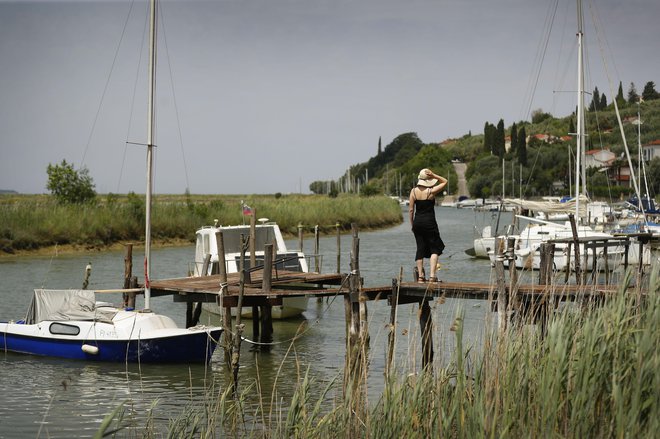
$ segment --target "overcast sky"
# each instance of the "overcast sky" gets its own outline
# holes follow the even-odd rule
[[[561,117],[569,114],[576,104],[576,0],[233,0],[199,1],[187,0],[162,2],[159,40],[155,191],[164,193],[240,193],[307,192],[311,181],[339,178],[349,166],[366,160],[376,154],[379,136],[384,147],[400,134],[413,131],[426,143],[482,132],[485,121],[496,123],[502,117],[507,125],[529,117],[529,111],[540,108]],[[88,168],[99,193],[145,192],[145,148],[126,144],[146,142],[146,45],[143,41],[147,8],[145,2],[109,1],[0,1],[0,188],[27,193],[46,193],[46,166],[63,160]],[[626,93],[632,81],[640,93],[648,80],[660,85],[660,3],[656,0],[584,0],[588,91],[596,86],[612,100],[603,61],[604,57],[615,94],[620,80]],[[552,30],[544,52],[551,16]]]

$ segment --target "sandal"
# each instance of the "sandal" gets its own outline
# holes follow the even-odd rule
[[[424,276],[419,276],[417,280],[417,283],[426,283],[426,280]]]
[[[434,282],[439,282],[438,278],[434,276],[433,276],[429,278],[429,282],[436,283]]]

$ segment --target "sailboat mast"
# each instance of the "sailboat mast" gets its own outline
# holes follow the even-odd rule
[[[157,6],[155,0],[151,0],[150,9],[150,38],[149,65],[148,69],[149,75],[148,106],[147,143],[147,178],[145,224],[145,298],[144,309],[150,309],[150,265],[151,260],[150,256],[151,244],[151,213],[153,178],[153,152],[155,125],[154,104],[155,96],[156,74],[155,70],[156,64],[156,34]]]
[[[580,218],[580,195],[586,196],[586,174],[582,168],[584,167],[583,158],[585,151],[585,135],[584,102],[584,80],[583,57],[583,21],[582,4],[581,0],[577,0],[577,22],[578,30],[577,34],[578,40],[578,89],[577,96],[578,100],[577,105],[577,142],[576,165],[576,218]]]

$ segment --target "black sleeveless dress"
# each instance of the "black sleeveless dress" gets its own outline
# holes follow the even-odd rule
[[[445,246],[440,236],[435,216],[435,199],[419,200],[415,198],[414,203],[415,208],[412,228],[415,238],[417,246],[415,260],[426,258],[430,258],[431,254],[442,254]]]

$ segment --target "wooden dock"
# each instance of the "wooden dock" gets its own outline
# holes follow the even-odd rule
[[[261,349],[269,349],[273,339],[272,307],[282,305],[285,298],[298,297],[320,298],[342,296],[345,310],[347,347],[346,370],[349,375],[357,377],[368,362],[366,351],[369,341],[367,302],[386,299],[391,308],[389,327],[388,368],[392,357],[396,320],[396,308],[400,305],[418,303],[423,367],[433,364],[433,328],[430,301],[452,298],[486,300],[492,312],[497,312],[497,327],[501,332],[510,325],[538,324],[542,334],[559,301],[597,304],[621,290],[617,285],[585,285],[586,278],[576,271],[575,284],[558,283],[552,268],[555,243],[541,244],[541,266],[537,284],[521,284],[513,260],[512,243],[496,238],[497,256],[493,267],[495,278],[494,283],[446,282],[420,283],[402,281],[402,271],[389,285],[365,287],[359,269],[359,240],[356,226],[353,226],[350,272],[325,274],[280,270],[273,261],[272,244],[266,244],[262,265],[236,273],[227,273],[223,264],[219,265],[220,274],[207,276],[156,280],[150,282],[151,296],[172,295],[175,302],[187,302],[186,326],[193,326],[198,323],[203,303],[217,303],[221,308],[224,330],[223,344],[227,366],[234,370],[234,387],[238,381],[238,366],[243,328],[240,312],[246,307],[252,307],[253,341]],[[636,293],[642,298],[641,284],[637,282]],[[220,233],[218,254],[224,254],[221,248],[222,238]],[[207,255],[204,272],[211,258]],[[509,269],[505,270],[504,261],[509,261]],[[127,264],[126,279],[131,275]]]

